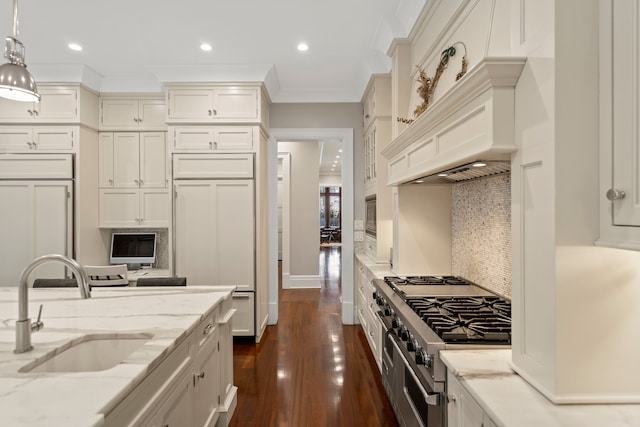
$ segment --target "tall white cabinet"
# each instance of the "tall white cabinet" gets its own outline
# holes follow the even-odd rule
[[[252,336],[259,341],[266,327],[268,318],[267,231],[266,216],[258,213],[266,211],[266,153],[269,98],[260,84],[194,84],[168,84],[166,95],[168,135],[168,148],[171,153],[172,163],[174,227],[174,264],[176,276],[186,276],[188,285],[222,286],[236,286],[232,299],[235,313],[230,323],[231,333],[235,336]]]
[[[20,155],[0,155],[0,164],[3,169],[0,173],[0,216],[0,233],[2,240],[0,247],[0,286],[17,287],[22,269],[38,256],[53,253],[71,256],[73,247],[72,219],[73,192],[71,155]],[[64,266],[49,263],[34,271],[32,278],[48,277],[61,278],[66,276]],[[11,169],[22,169],[25,173],[11,173]],[[19,177],[20,180],[2,179],[2,177]]]

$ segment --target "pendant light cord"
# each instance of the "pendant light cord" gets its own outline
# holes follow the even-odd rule
[[[13,3],[13,38],[16,39],[18,38],[18,0],[14,0]]]

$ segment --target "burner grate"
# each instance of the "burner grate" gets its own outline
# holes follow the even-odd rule
[[[511,344],[511,335],[510,302],[496,296],[470,296],[468,297],[407,297],[406,301],[413,311],[421,317],[423,321],[447,343],[477,343],[490,344],[494,343]]]

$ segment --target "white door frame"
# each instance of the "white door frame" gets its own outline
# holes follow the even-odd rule
[[[354,207],[354,185],[353,181],[354,169],[353,163],[354,143],[353,128],[271,128],[267,150],[268,208],[268,237],[269,305],[269,324],[276,324],[278,320],[278,254],[277,181],[277,161],[278,153],[277,146],[279,141],[312,141],[316,142],[327,139],[338,140],[342,141],[342,270],[341,274],[342,282],[341,298],[342,302],[342,324],[354,324],[355,318],[355,297],[353,276],[354,254],[353,227]]]

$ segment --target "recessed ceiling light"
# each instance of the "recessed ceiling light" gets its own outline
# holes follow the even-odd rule
[[[69,43],[68,46],[71,50],[77,51],[81,51],[83,50],[82,46],[76,43]]]
[[[336,155],[336,158],[338,159],[341,157],[338,155]]]
[[[308,51],[309,47],[306,43],[302,42],[298,44],[297,49],[302,52]]]
[[[441,173],[437,175],[440,177],[445,177],[449,175],[446,173]]]
[[[425,182],[424,181],[420,179],[413,182],[416,184],[420,184]]]
[[[472,165],[474,167],[482,167],[486,166],[486,163],[481,162],[477,162]]]
[[[200,49],[207,52],[212,50],[212,46],[210,44],[206,43],[202,43],[200,46]]]
[[[337,150],[341,153],[342,151],[342,149]]]

